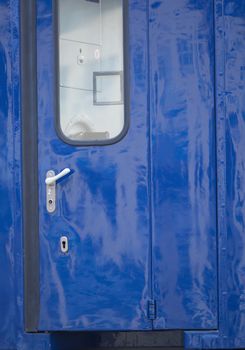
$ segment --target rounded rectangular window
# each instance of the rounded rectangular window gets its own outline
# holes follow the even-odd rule
[[[63,139],[69,142],[77,144],[95,144],[99,143],[106,144],[115,141],[124,135],[126,127],[125,113],[124,72],[124,10],[125,0],[57,0],[58,7],[59,71],[58,75],[59,103],[58,127]]]

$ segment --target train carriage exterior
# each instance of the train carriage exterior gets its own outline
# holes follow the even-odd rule
[[[245,349],[245,211],[245,0],[0,0],[0,271],[0,350],[68,350],[108,348]]]

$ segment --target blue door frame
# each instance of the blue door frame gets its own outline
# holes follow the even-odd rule
[[[244,167],[243,137],[244,119],[244,61],[245,57],[244,44],[245,10],[243,1],[215,0],[215,21],[216,93],[217,133],[218,233],[218,331],[185,331],[185,347],[194,349],[201,348],[245,348],[244,327],[244,251],[243,204],[241,200],[244,195],[244,183],[243,179]],[[49,335],[29,335],[24,332],[23,307],[23,263],[22,259],[23,243],[22,220],[20,208],[22,209],[21,192],[21,143],[20,82],[19,55],[20,51],[19,4],[17,0],[0,0],[1,63],[0,78],[2,87],[0,108],[1,118],[1,151],[0,155],[1,167],[5,171],[0,173],[1,205],[0,217],[1,227],[1,238],[0,245],[2,261],[1,269],[2,283],[0,283],[1,308],[0,321],[0,349],[31,349],[49,349],[51,340]],[[202,1],[189,1],[190,5],[197,4],[202,5]],[[153,4],[156,8],[164,1],[158,1]],[[55,349],[55,338],[51,347]]]

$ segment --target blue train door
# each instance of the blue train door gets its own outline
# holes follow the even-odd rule
[[[217,323],[216,208],[214,73],[213,1],[190,1],[58,0],[37,0],[38,166],[39,190],[40,300],[38,330],[139,330],[162,329],[216,329]]]
[[[146,316],[147,303],[150,298],[150,230],[148,162],[149,155],[148,144],[149,136],[147,102],[147,53],[147,37],[145,31],[146,23],[142,6],[131,6],[130,13],[124,0],[93,1],[77,0],[72,1],[60,0],[55,2],[39,0],[38,5],[37,51],[38,58],[39,181],[40,229],[40,329],[58,330],[63,329],[73,330],[150,329],[151,323]],[[132,39],[127,34],[129,20],[139,16],[139,24]],[[52,182],[52,176],[69,173],[58,181]],[[45,184],[51,179],[50,185]]]

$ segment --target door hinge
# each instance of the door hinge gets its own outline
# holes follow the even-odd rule
[[[148,319],[153,320],[157,319],[156,318],[156,301],[154,300],[148,300]]]

